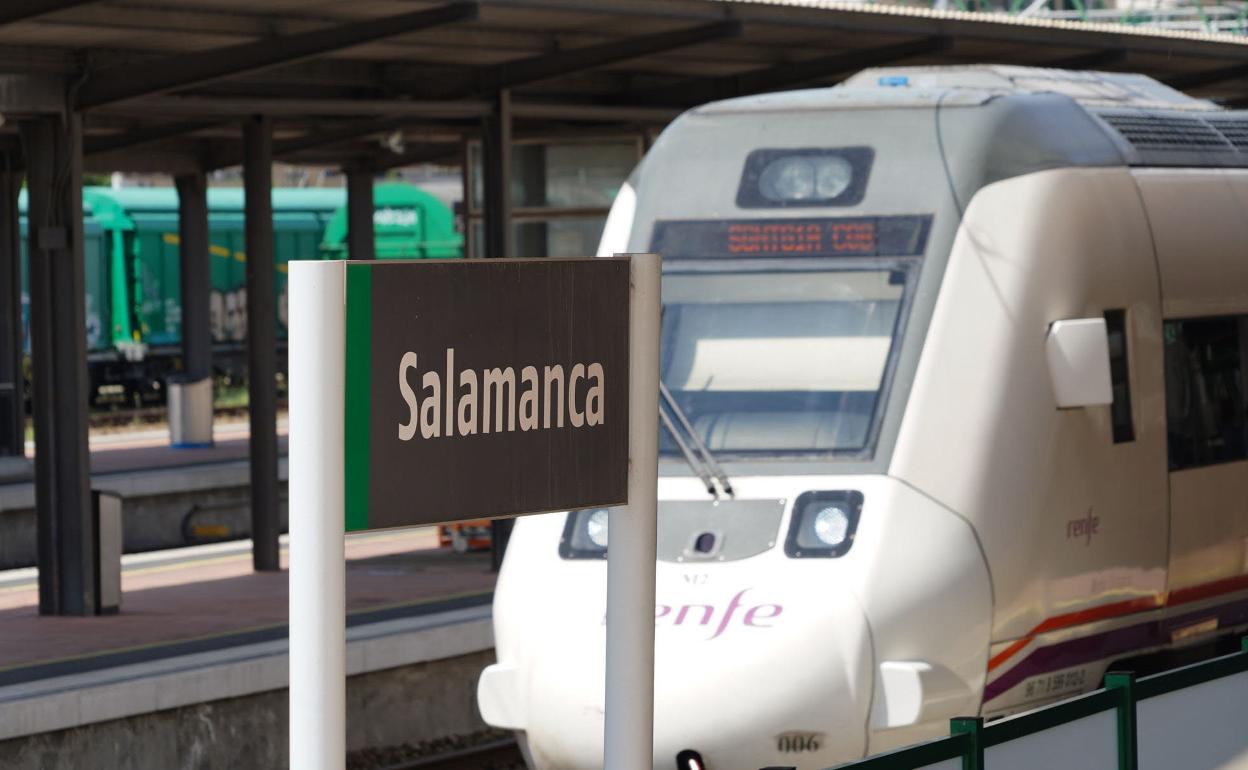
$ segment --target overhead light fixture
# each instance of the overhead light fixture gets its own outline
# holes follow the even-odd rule
[[[396,130],[383,137],[380,141],[381,146],[386,149],[397,155],[402,155],[406,147],[402,131]]]

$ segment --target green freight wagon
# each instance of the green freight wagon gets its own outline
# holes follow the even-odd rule
[[[159,397],[166,377],[179,368],[181,313],[179,274],[178,197],[173,188],[124,188],[84,187],[84,254],[86,273],[86,315],[92,400],[134,392],[146,398]],[[243,190],[213,187],[208,195],[212,290],[211,301],[214,365],[222,374],[242,374],[246,318]],[[274,189],[273,194],[274,238],[280,339],[285,339],[286,271],[290,259],[321,259],[319,248],[327,222],[346,200],[342,189]],[[29,330],[28,258],[26,238],[22,238],[23,324]],[[24,191],[19,202],[23,232],[26,228]]]
[[[165,377],[177,370],[181,339],[180,267],[177,194],[170,188],[109,188],[89,187],[84,189],[84,213],[98,221],[109,238],[111,325],[113,347],[129,365],[103,379],[121,382],[127,389],[151,396],[158,395]],[[244,371],[244,345],[246,324],[244,198],[241,188],[211,188],[208,193],[211,282],[210,312],[214,349],[214,367],[222,374],[238,376]],[[346,199],[340,189],[275,189],[272,195],[279,339],[285,339],[286,264],[292,259],[319,259],[318,246],[327,221]]]
[[[463,237],[456,229],[452,211],[435,197],[413,185],[405,183],[383,183],[374,188],[374,224],[376,257],[380,259],[463,258]],[[334,259],[347,257],[347,212],[345,206],[336,212],[326,227],[321,249],[325,257]]]
[[[84,189],[84,255],[86,263],[86,313],[92,398],[118,400],[127,395],[159,399],[166,377],[179,369],[181,333],[180,267],[177,194],[173,188],[126,188],[88,187]],[[241,188],[210,188],[208,193],[211,282],[210,309],[215,371],[220,375],[234,377],[244,374],[246,323],[244,197]],[[345,190],[318,188],[277,188],[272,191],[278,338],[284,352],[287,315],[287,267],[292,259],[345,258]],[[375,188],[378,257],[451,258],[462,256],[462,238],[455,230],[451,212],[433,197],[409,185],[387,184]],[[29,329],[28,271],[23,237],[23,322]],[[20,203],[25,228],[25,195]]]

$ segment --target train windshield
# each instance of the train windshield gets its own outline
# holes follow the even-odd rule
[[[869,453],[898,338],[911,270],[905,260],[808,259],[693,262],[669,261],[663,278],[662,379],[708,448],[716,454],[845,454],[859,456]],[[661,448],[666,454],[680,451],[670,434],[664,433]]]

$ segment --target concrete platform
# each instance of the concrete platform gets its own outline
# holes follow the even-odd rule
[[[214,445],[209,447],[174,448],[170,446],[169,432],[166,427],[153,427],[149,429],[121,430],[93,433],[89,439],[89,449],[92,475],[113,474],[155,469],[183,467],[203,464],[246,460],[248,455],[249,427],[247,421],[218,422],[214,427]],[[284,414],[277,425],[281,455],[286,455],[287,427]],[[24,478],[5,477],[7,483],[31,482],[29,465]],[[33,458],[34,442],[29,440],[26,444],[27,459]]]
[[[0,686],[95,666],[92,659],[131,656],[146,660],[177,643],[204,642],[217,648],[240,636],[251,642],[258,635],[284,636],[288,604],[287,573],[253,573],[248,540],[240,542],[131,556],[124,558],[122,611],[117,615],[87,618],[38,616],[36,575],[33,569],[0,573]],[[458,554],[437,548],[436,530],[429,528],[358,534],[348,538],[347,596],[348,614],[375,617],[383,610],[394,616],[431,601],[489,594],[496,578],[489,570],[489,554]],[[282,547],[282,562],[286,564],[286,546]]]
[[[242,542],[126,557],[122,613],[98,618],[44,618],[37,615],[33,569],[0,573],[0,767],[79,767],[86,747],[111,746],[118,756],[91,767],[161,767],[166,758],[159,751],[136,761],[135,756],[158,745],[177,746],[204,728],[237,736],[213,750],[237,753],[216,756],[204,766],[224,766],[242,756],[265,756],[264,766],[280,766],[284,758],[285,699],[281,692],[287,685],[287,573],[252,574],[248,542]],[[494,579],[487,554],[459,554],[436,548],[436,531],[425,528],[352,535],[347,544],[348,660],[352,709],[349,748],[358,750],[484,729],[475,710],[475,675],[491,658],[490,604]],[[447,700],[447,708],[418,716],[399,705],[420,699]]]
[[[125,552],[129,553],[168,548],[226,538],[241,538],[249,536],[249,502],[248,431],[245,421],[218,425],[214,432],[215,446],[204,448],[173,449],[169,445],[167,429],[93,435],[90,444],[93,488],[122,496]],[[0,570],[32,565],[36,559],[35,496],[29,460],[22,471],[20,459],[6,466],[0,484]],[[279,421],[279,480],[284,488],[286,478],[285,425]]]

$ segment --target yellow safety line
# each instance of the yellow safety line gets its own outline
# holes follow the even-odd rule
[[[250,557],[250,553],[241,553],[222,556],[206,557],[171,563],[154,565],[147,567],[134,567],[123,569],[123,578],[136,575],[152,574],[203,565],[210,565],[246,559]],[[30,590],[35,586],[34,582],[21,585],[0,588],[0,595]]]
[[[244,553],[204,558],[186,561],[154,565],[147,567],[136,567],[123,571],[123,578],[131,576],[162,573],[186,567],[197,567],[245,560],[251,557],[251,553],[245,552]]]
[[[396,602],[379,605],[372,605],[366,608],[348,611],[346,616],[358,615],[372,612],[383,611],[403,607],[414,606],[475,596],[481,596],[491,593],[490,591],[466,591],[453,594],[448,594],[434,598],[408,602]]]

